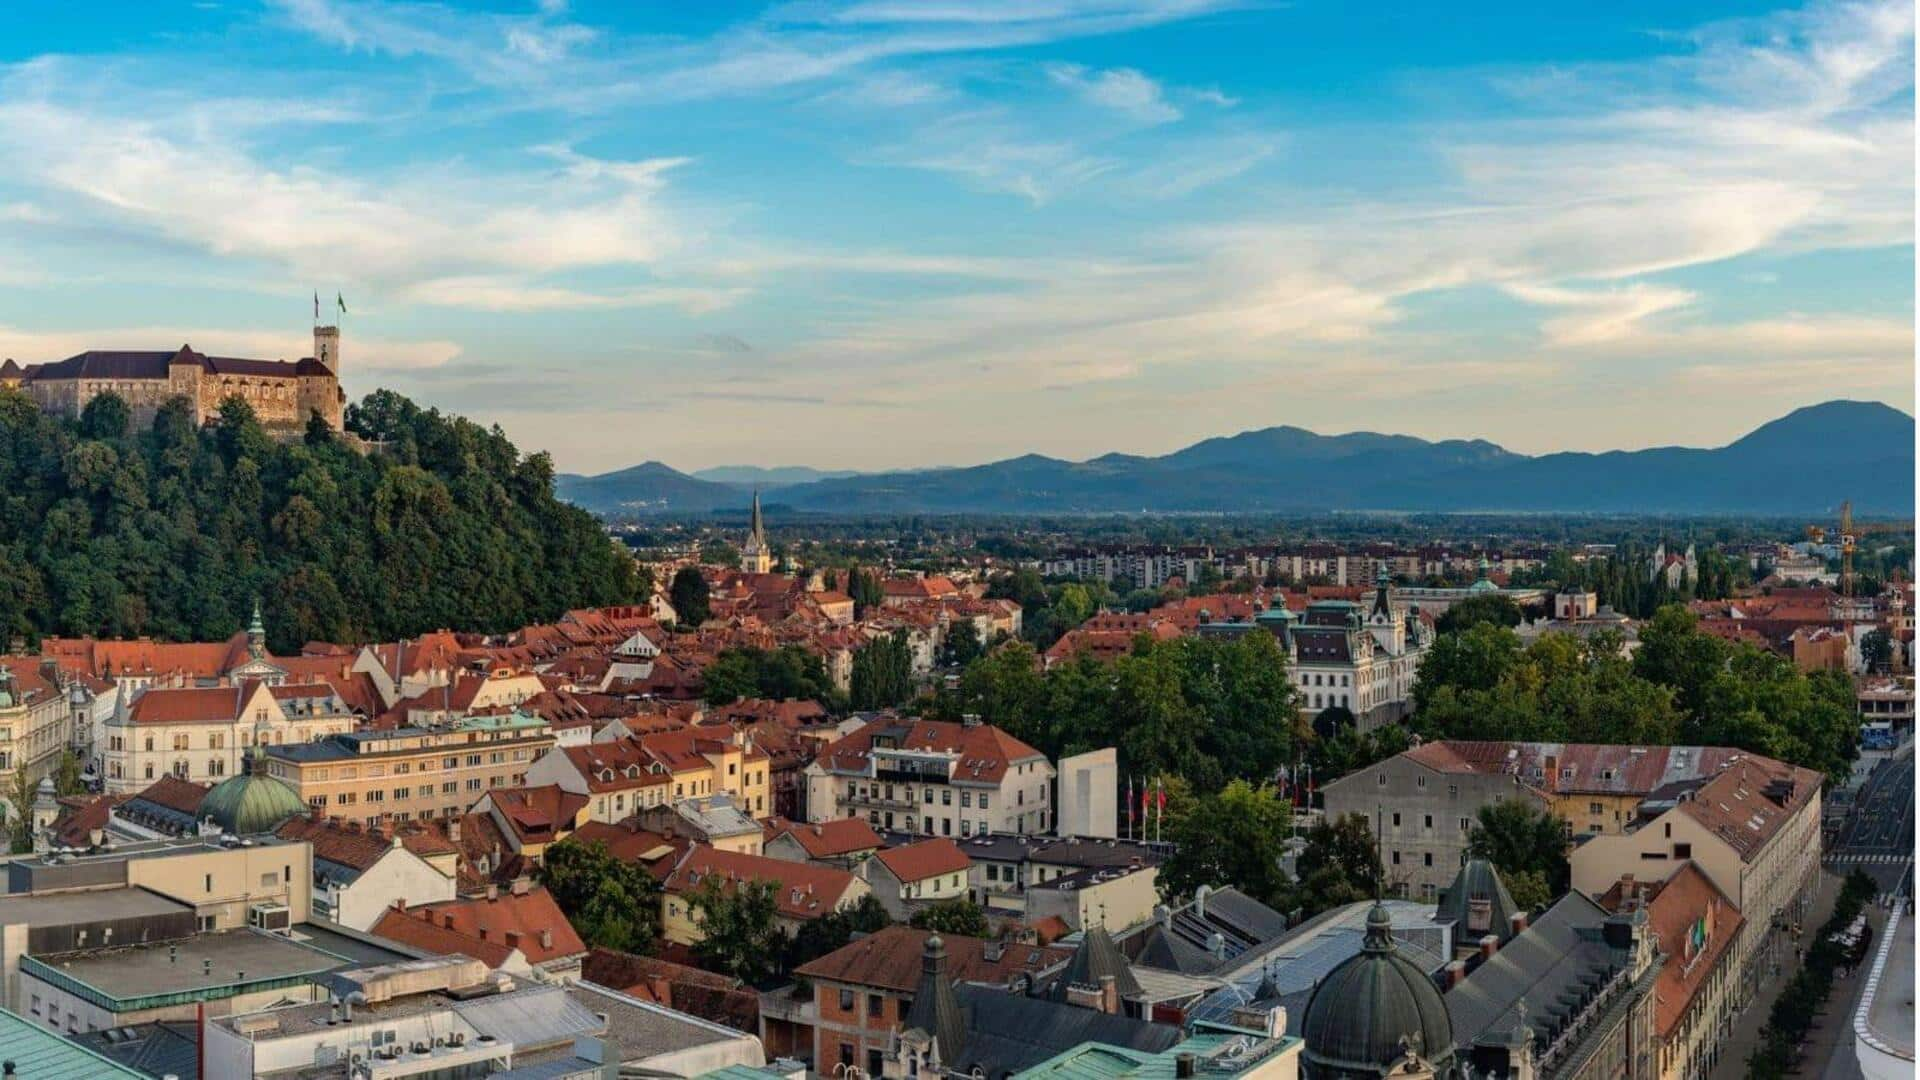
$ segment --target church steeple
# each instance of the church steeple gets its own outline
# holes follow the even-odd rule
[[[251,658],[255,660],[262,660],[266,654],[266,635],[260,602],[256,599],[247,631],[248,651]]]
[[[752,500],[749,536],[741,550],[740,568],[742,572],[759,574],[770,573],[772,563],[771,552],[765,534],[759,492],[755,489]]]

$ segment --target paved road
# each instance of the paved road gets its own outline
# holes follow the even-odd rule
[[[1914,816],[1915,780],[1915,759],[1910,746],[1905,752],[1880,764],[1865,783],[1848,814],[1837,842],[1827,856],[1828,865],[1843,876],[1857,866],[1875,878],[1884,893],[1897,891],[1901,883],[1910,879],[1915,849]]]

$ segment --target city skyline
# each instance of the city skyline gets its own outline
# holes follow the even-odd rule
[[[77,16],[45,4],[0,51],[0,142],[16,165],[0,178],[0,356],[41,363],[95,346],[303,356],[311,292],[346,298],[342,377],[352,398],[382,386],[504,428],[569,471],[597,472],[656,458],[688,470],[731,463],[881,469],[975,463],[1023,454],[1162,453],[1207,437],[1274,425],[1488,439],[1518,452],[1722,444],[1796,407],[1841,396],[1912,408],[1912,9],[1902,5],[1613,5],[1603,12],[1394,10],[1143,0],[860,2],[654,10],[559,2],[497,8],[291,0]]]

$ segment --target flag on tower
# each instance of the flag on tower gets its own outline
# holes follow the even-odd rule
[[[317,324],[319,318],[320,308],[320,301],[316,290],[313,295],[314,313],[314,319]]]
[[[341,295],[337,291],[336,296],[336,304],[339,312],[343,315],[347,313],[347,308]]]
[[[1128,834],[1131,838],[1134,834],[1134,826],[1135,822],[1133,797],[1134,789],[1133,778],[1129,773],[1125,803],[1127,816]]]

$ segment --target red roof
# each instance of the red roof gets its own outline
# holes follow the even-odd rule
[[[247,687],[177,688],[156,688],[143,691],[129,710],[128,719],[135,724],[232,723],[243,711]]]
[[[826,859],[864,851],[876,851],[884,841],[864,818],[849,817],[818,823],[800,823],[778,818],[769,818],[763,824],[769,840],[789,834],[811,859]]]
[[[723,890],[730,892],[738,880],[777,882],[776,901],[781,916],[806,921],[829,914],[840,906],[856,881],[853,875],[838,869],[716,849],[703,844],[695,844],[663,883],[666,891],[684,896],[697,892],[706,880],[721,880]]]
[[[523,842],[544,843],[552,840],[559,832],[570,831],[589,800],[585,795],[567,792],[555,784],[538,787],[494,788],[487,796]]]
[[[597,843],[603,845],[611,856],[620,861],[640,863],[661,879],[671,872],[682,854],[692,846],[692,841],[682,837],[670,837],[641,828],[633,818],[614,824],[596,821],[586,822],[573,832],[566,842],[585,845]]]
[[[1650,930],[1656,935],[1665,960],[1655,984],[1656,1028],[1663,1039],[1671,1037],[1701,987],[1732,943],[1744,919],[1739,910],[1690,859],[1664,882],[1636,883],[1624,880],[1611,888],[1601,903],[1611,910],[1618,910],[1629,890],[1646,889],[1653,893],[1646,906]],[[1708,932],[1702,945],[1694,946],[1695,927],[1703,925]]]
[[[280,826],[275,835],[284,840],[304,840],[310,843],[315,857],[363,871],[371,867],[391,850],[394,844],[388,835],[345,826],[324,818],[303,817],[291,819]]]
[[[828,771],[866,774],[875,737],[898,732],[897,746],[902,749],[950,753],[957,757],[952,779],[966,781],[1000,782],[1011,764],[1045,758],[1040,752],[995,727],[919,719],[881,717],[822,749],[817,760]]]
[[[793,974],[810,980],[837,982],[911,994],[920,984],[925,943],[932,932],[894,924],[794,969]],[[947,974],[957,981],[1005,985],[1018,975],[1048,970],[1069,960],[1072,954],[1063,949],[1013,943],[999,943],[958,935],[942,935],[946,950]]]
[[[586,948],[546,888],[535,885],[522,894],[503,889],[497,896],[443,902],[387,911],[371,932],[380,936],[449,953],[464,953],[498,968],[511,949],[518,949],[530,964],[538,965],[586,953]]]
[[[971,866],[971,861],[951,838],[937,837],[902,846],[884,849],[875,856],[895,877],[904,883],[916,882],[954,873],[965,873]]]

